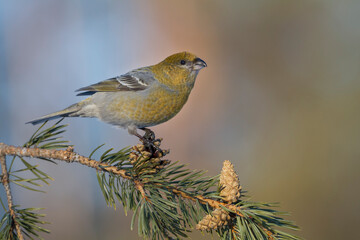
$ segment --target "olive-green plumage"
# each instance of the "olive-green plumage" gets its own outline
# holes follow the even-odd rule
[[[127,128],[129,133],[137,135],[136,129],[152,126],[165,122],[176,115],[181,109],[186,102],[193,87],[198,73],[206,64],[203,60],[188,52],[182,52],[170,56],[158,64],[133,70],[123,75],[113,78],[82,88],[76,91],[81,91],[80,95],[91,95],[90,97],[61,111],[53,113],[29,122],[35,124],[56,118],[65,117],[95,117],[105,122],[122,127]]]

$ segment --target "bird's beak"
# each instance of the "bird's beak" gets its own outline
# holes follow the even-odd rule
[[[207,67],[207,64],[203,60],[199,58],[195,58],[194,61],[194,70],[199,70],[205,67]]]

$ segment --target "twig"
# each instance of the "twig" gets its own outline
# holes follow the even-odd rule
[[[101,163],[95,160],[90,159],[76,153],[72,149],[66,150],[52,150],[36,148],[31,148],[19,147],[3,144],[5,143],[0,143],[0,154],[4,155],[23,156],[21,157],[46,158],[56,160],[65,161],[69,163],[73,162],[77,162],[83,165],[94,168],[99,171],[110,172],[123,178],[134,181],[138,189],[141,193],[144,198],[146,196],[143,187],[134,179],[128,174],[126,170],[118,169],[114,166],[110,166],[104,163]],[[193,196],[185,192],[173,187],[167,188],[175,194],[192,201],[198,201],[204,204],[207,204],[213,208],[220,208],[222,206],[230,210],[239,216],[244,218],[244,215],[240,213],[241,208],[233,204],[229,204],[218,201],[208,198],[206,198],[201,195]]]
[[[144,199],[149,202],[150,201],[146,195],[146,193],[144,189],[143,184],[141,181],[137,180],[133,180],[135,184],[136,189],[139,191]]]
[[[221,205],[222,206],[230,210],[236,214],[241,217],[244,217],[244,215],[240,213],[241,208],[232,204],[227,204],[222,202],[207,198],[203,197],[202,195],[192,196],[176,188],[172,188],[168,190],[170,190],[174,193],[183,197],[184,198],[194,201],[198,201],[204,204],[207,204],[213,208],[216,208],[221,209]]]
[[[6,194],[7,198],[8,206],[10,213],[11,216],[15,226],[18,238],[21,240],[23,240],[24,239],[21,231],[19,223],[17,222],[15,210],[14,212],[13,207],[13,202],[10,188],[8,172],[7,173],[6,159],[6,155],[0,153],[0,160],[2,172],[2,183],[5,189]]]
[[[101,163],[95,160],[90,159],[76,153],[72,149],[66,150],[50,150],[46,149],[34,148],[19,147],[8,145],[0,142],[0,154],[4,155],[21,156],[21,157],[46,158],[54,160],[58,160],[63,161],[70,163],[72,162],[76,162],[81,164],[95,169],[101,171],[107,171],[126,179],[133,179],[127,173],[126,171],[121,169],[117,169],[117,167],[106,165],[108,164]]]

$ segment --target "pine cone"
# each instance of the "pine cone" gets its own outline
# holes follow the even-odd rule
[[[129,155],[129,162],[133,165],[137,164],[137,167],[142,168],[139,173],[140,174],[153,174],[159,171],[164,168],[164,167],[170,163],[170,161],[168,160],[160,159],[170,151],[166,150],[163,150],[163,155],[162,153],[158,151],[153,154],[147,150],[145,146],[142,144],[138,144],[135,146],[133,146]],[[161,141],[161,139],[160,139],[153,143],[160,147]]]
[[[203,231],[204,230],[211,230],[211,229],[215,230],[222,227],[223,226],[228,224],[228,222],[230,219],[229,213],[222,209],[215,209],[212,213],[212,214],[207,215],[197,224],[196,229],[199,230]]]
[[[231,203],[235,202],[240,199],[241,193],[241,188],[238,176],[235,171],[233,165],[229,160],[225,160],[223,164],[223,166],[220,177],[220,185],[222,189],[221,190],[220,194],[226,202]]]

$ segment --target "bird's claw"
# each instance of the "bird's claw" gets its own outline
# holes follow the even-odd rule
[[[142,129],[146,132],[145,133],[143,137],[141,137],[147,141],[152,142],[156,141],[155,140],[155,133],[151,130],[146,128]]]
[[[163,157],[164,153],[163,150],[159,147],[161,142],[161,139],[155,139],[155,133],[151,130],[147,128],[143,128],[142,130],[146,132],[145,133],[140,139],[143,143],[146,149],[148,149],[151,153],[153,155],[158,151]]]

